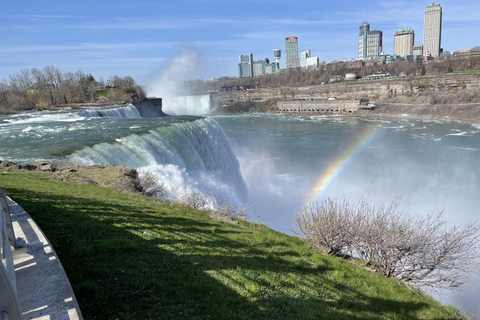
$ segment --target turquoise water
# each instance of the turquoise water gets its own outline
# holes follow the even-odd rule
[[[372,119],[350,118],[300,117],[269,115],[241,115],[237,116],[219,116],[213,117],[223,128],[230,140],[241,166],[241,171],[248,189],[252,218],[262,221],[275,229],[290,233],[295,212],[300,210],[310,198],[306,196],[316,187],[319,178],[348,150],[357,138],[366,132],[374,132],[359,147],[348,153],[347,159],[321,193],[314,198],[319,201],[329,198],[356,200],[363,197],[376,203],[389,203],[396,197],[401,197],[401,210],[414,216],[424,216],[433,212],[443,211],[444,218],[452,223],[480,220],[480,127],[460,123],[401,119]],[[471,281],[477,283],[460,292],[441,292],[435,297],[444,303],[452,304],[474,318],[480,318],[480,307],[477,302],[480,295],[479,276],[472,276]]]
[[[190,192],[212,191],[219,194],[235,195],[235,202],[248,208],[249,219],[260,221],[280,231],[291,233],[293,216],[310,200],[321,201],[329,197],[356,200],[361,196],[377,203],[391,202],[395,197],[401,197],[401,209],[416,217],[443,210],[445,218],[453,224],[480,219],[480,127],[452,122],[395,119],[340,117],[303,117],[268,115],[243,115],[200,117],[169,117],[154,119],[140,119],[131,105],[104,109],[69,110],[57,112],[30,112],[0,117],[0,159],[18,162],[30,162],[40,160],[66,160],[86,164],[121,164],[137,168],[140,174],[153,174],[172,200]],[[442,302],[454,304],[468,314],[480,314],[480,308],[477,304],[480,288],[478,284],[462,292],[437,296]],[[316,192],[322,176],[330,177],[320,192]],[[334,174],[327,175],[329,168],[334,168]]]

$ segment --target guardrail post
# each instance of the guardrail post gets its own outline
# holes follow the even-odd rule
[[[20,313],[18,305],[15,273],[14,264],[11,246],[15,244],[15,237],[13,231],[13,226],[11,220],[10,213],[6,197],[1,188],[0,189],[0,259],[0,311],[0,320],[20,320]]]
[[[8,320],[8,311],[4,310],[0,312],[0,320]]]

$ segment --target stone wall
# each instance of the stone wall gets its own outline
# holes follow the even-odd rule
[[[277,112],[302,112],[325,113],[353,113],[359,110],[360,100],[338,100],[330,101],[326,100],[322,101],[306,101],[281,101],[277,102]]]
[[[145,118],[152,118],[161,117],[166,115],[162,110],[162,99],[160,98],[148,98],[141,100],[133,103],[133,104],[137,109],[142,117]]]

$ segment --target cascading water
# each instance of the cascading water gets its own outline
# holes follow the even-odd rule
[[[79,111],[33,112],[9,116],[0,121],[0,160],[6,159],[17,162],[48,161],[68,160],[77,163],[87,165],[110,164],[128,166],[137,169],[140,175],[147,176],[156,182],[158,188],[162,189],[165,197],[174,200],[192,193],[206,194],[222,197],[230,196],[229,200],[238,204],[244,202],[247,194],[246,187],[240,172],[239,163],[222,128],[212,119],[188,116],[176,117],[142,118],[134,105],[101,108],[90,108]]]
[[[247,190],[239,169],[239,164],[223,131],[216,121],[208,118],[202,118],[194,121],[187,121],[149,130],[146,134],[134,134],[118,139],[113,143],[101,143],[75,152],[69,156],[70,161],[91,165],[106,164],[123,165],[136,168],[140,175],[148,175],[153,176],[157,183],[168,195],[169,199],[178,199],[186,194],[206,192],[220,196],[231,196],[236,203],[245,202]]]
[[[79,112],[78,115],[82,117],[103,117],[126,118],[142,118],[136,107],[132,105],[128,105],[124,107],[109,108],[107,109],[93,109],[95,110],[90,109],[84,110]]]
[[[209,114],[212,110],[212,104],[210,95],[191,95],[187,96],[177,96],[164,99],[164,104],[163,109],[167,114],[186,115],[204,115]]]

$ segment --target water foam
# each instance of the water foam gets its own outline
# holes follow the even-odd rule
[[[185,115],[204,115],[208,114],[212,111],[211,100],[210,95],[191,95],[187,96],[180,96],[172,97],[164,99],[163,111],[168,114]]]
[[[203,118],[192,121],[181,122],[150,130],[148,134],[139,135],[135,134],[124,137],[112,143],[101,143],[75,152],[69,157],[71,161],[88,165],[111,164],[128,166],[138,169],[139,173],[152,175],[160,187],[167,192],[169,198],[173,200],[177,199],[186,193],[197,192],[203,193],[207,191],[220,196],[232,196],[232,199],[239,203],[244,202],[247,194],[246,187],[239,169],[239,163],[224,132],[214,119]]]
[[[136,107],[131,104],[123,107],[118,107],[103,109],[88,109],[78,112],[78,115],[81,117],[91,118],[96,117],[102,117],[125,118],[142,118]]]

